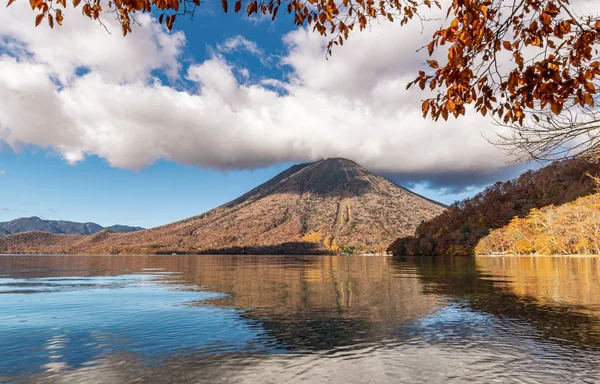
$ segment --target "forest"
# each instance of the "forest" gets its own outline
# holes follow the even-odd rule
[[[534,212],[546,212],[553,208],[541,209],[547,206],[564,204],[595,192],[595,183],[593,177],[600,175],[600,164],[578,159],[571,159],[555,162],[536,171],[527,171],[516,179],[504,182],[498,182],[471,198],[452,204],[444,213],[429,221],[423,223],[418,227],[414,236],[399,238],[390,245],[388,251],[396,255],[472,255],[476,253],[475,248],[481,239],[489,235],[491,231],[501,228],[516,220],[525,219],[533,209],[538,209]],[[584,204],[589,200],[583,200],[575,204]]]
[[[507,226],[494,230],[487,236],[481,239],[475,248],[475,254],[502,254],[527,255],[531,254],[546,255],[556,254],[569,255],[582,254],[586,255],[595,254],[600,254],[600,190],[599,192],[559,206],[548,206],[541,209],[532,209],[528,215],[524,218],[515,217]]]

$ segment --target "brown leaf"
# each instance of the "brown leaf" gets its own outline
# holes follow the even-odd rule
[[[52,30],[54,26],[54,20],[52,14],[48,14],[48,20],[49,26],[50,26]]]
[[[36,28],[41,23],[45,16],[45,14],[41,13],[43,14],[39,14],[36,16],[35,23]]]
[[[227,13],[228,9],[228,5],[227,0],[222,0],[222,7],[224,12]]]
[[[64,19],[63,14],[62,16],[62,11],[59,9],[57,9],[56,12],[56,20],[59,25],[62,25],[62,23]]]
[[[241,0],[238,0],[235,4],[234,8],[234,12],[236,13],[240,11],[242,6],[242,4]]]
[[[428,100],[425,100],[422,104],[422,113],[425,118],[429,110],[430,105]]]
[[[7,4],[7,7],[11,5],[15,0],[9,0]]]
[[[168,29],[168,30],[172,30],[172,28],[176,18],[176,15],[170,15],[172,16],[168,16],[166,21],[166,25]]]
[[[427,60],[428,65],[432,68],[435,69],[439,68],[439,65],[437,61],[435,60]]]
[[[430,56],[433,54],[435,41],[431,41],[428,45],[428,52]]]
[[[75,8],[80,4],[81,0],[73,0],[73,7]]]

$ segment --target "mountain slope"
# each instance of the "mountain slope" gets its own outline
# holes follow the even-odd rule
[[[27,218],[20,218],[7,222],[0,222],[0,236],[31,231],[38,231],[47,232],[53,234],[73,234],[90,235],[104,230],[105,228],[95,223],[82,223],[59,220],[45,220],[38,217],[31,217]],[[116,232],[128,232],[141,230],[144,228],[138,227],[133,227],[116,225],[108,228]]]
[[[571,159],[556,162],[538,170],[526,172],[516,179],[504,182],[498,182],[472,198],[452,204],[443,214],[419,226],[414,236],[400,238],[393,242],[389,250],[398,255],[472,255],[479,240],[489,234],[491,230],[506,226],[515,216],[524,217],[534,208],[539,208],[550,205],[559,205],[572,201],[581,196],[587,196],[595,191],[595,182],[587,175],[600,176],[600,164],[587,162],[581,159]]]
[[[153,229],[125,234],[118,234],[105,231],[83,238],[71,238],[70,253],[210,253],[214,252],[231,253],[245,252],[252,253],[384,252],[393,239],[412,234],[419,224],[444,212],[444,207],[410,192],[348,160],[342,159],[329,159],[311,163],[295,165],[237,199],[201,215]],[[27,244],[12,240],[0,241],[0,252],[28,252]],[[59,244],[63,252],[65,239],[45,239],[46,252],[56,251]]]
[[[595,254],[600,256],[600,192],[579,198],[571,202],[556,206],[551,205],[538,209],[532,209],[525,218],[513,218],[508,225],[494,230],[487,236],[479,240],[474,252],[478,255],[500,253],[506,253],[518,255],[528,254],[551,255],[561,254],[566,255],[582,254],[587,255]]]

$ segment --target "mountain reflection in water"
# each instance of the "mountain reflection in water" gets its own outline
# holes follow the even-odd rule
[[[180,383],[217,382],[407,382],[412,383],[483,382],[600,382],[600,294],[599,259],[409,258],[338,256],[0,256],[0,356],[0,381],[45,382],[176,382]]]

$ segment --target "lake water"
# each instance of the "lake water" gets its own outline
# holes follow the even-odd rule
[[[298,383],[600,383],[600,258],[418,258],[317,256],[0,256],[0,382],[79,383]]]

